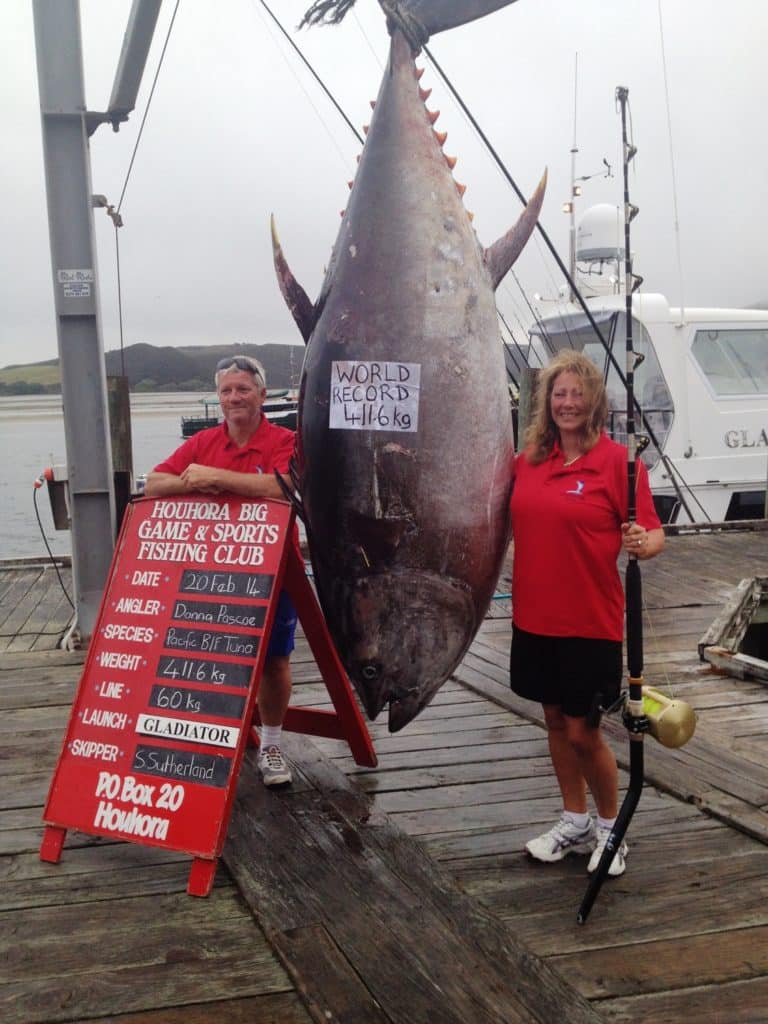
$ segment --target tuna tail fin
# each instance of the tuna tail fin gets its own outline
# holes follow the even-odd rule
[[[543,201],[547,179],[546,169],[535,191],[517,222],[509,231],[485,251],[485,261],[491,275],[492,285],[495,290],[526,244],[537,222]]]
[[[271,219],[271,230],[274,264],[281,292],[305,342],[308,343],[317,319],[314,306],[304,290],[294,277],[285,258],[277,235],[274,217],[272,214]]]
[[[460,4],[454,0],[401,0],[392,6],[399,7],[418,22],[429,36],[475,20],[515,2],[515,0],[464,0]],[[386,12],[388,5],[382,4]]]
[[[511,3],[516,0],[462,0],[461,4],[453,0],[378,0],[388,20],[389,27],[397,26],[404,30],[407,36],[423,45],[431,35],[480,18]],[[315,0],[300,22],[300,27],[322,24],[339,24],[354,5],[355,0]]]

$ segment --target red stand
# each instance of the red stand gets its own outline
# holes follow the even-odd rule
[[[336,711],[302,707],[289,707],[282,726],[289,731],[347,741],[356,763],[368,767],[376,767],[377,759],[371,739],[353,695],[350,683],[330,637],[321,609],[295,549],[292,545],[289,549],[283,580],[283,589],[287,590],[297,610],[298,616]],[[255,725],[261,724],[256,706],[253,719]],[[258,746],[258,734],[254,727],[251,740]]]
[[[193,858],[186,890],[192,895],[209,895],[224,842],[242,759],[248,742],[258,743],[256,699],[274,610],[280,589],[289,591],[335,709],[289,707],[283,726],[290,731],[345,740],[358,764],[375,767],[378,759],[293,539],[294,512],[284,501],[185,497],[183,501],[144,498],[126,511],[97,622],[45,808],[40,860],[59,863],[68,827],[90,834],[186,852]],[[184,542],[195,555],[194,562],[167,560]]]

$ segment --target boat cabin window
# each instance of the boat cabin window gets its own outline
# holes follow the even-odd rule
[[[697,330],[691,350],[694,357],[716,395],[743,395],[768,394],[768,329],[729,328],[724,330]]]
[[[613,363],[586,316],[570,314],[541,321],[531,329],[531,346],[541,357],[541,363],[545,364],[551,355],[563,348],[572,348],[585,354],[603,370],[608,396],[609,409],[608,432],[613,439],[623,444],[627,442],[626,421],[626,390]],[[662,450],[674,418],[674,404],[648,332],[640,322],[632,318],[633,349],[645,358],[634,370],[634,397]],[[594,318],[623,375],[626,367],[625,334],[626,314],[621,312],[595,314]],[[659,459],[659,453],[652,442],[641,456],[650,470]],[[648,433],[637,415],[635,423],[637,433]]]

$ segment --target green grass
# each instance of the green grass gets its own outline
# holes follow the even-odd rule
[[[8,385],[23,382],[29,384],[52,385],[60,383],[59,364],[43,363],[21,366],[6,367],[0,370],[0,383]]]

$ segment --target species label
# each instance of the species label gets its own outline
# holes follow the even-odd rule
[[[294,517],[287,502],[205,496],[140,499],[127,510],[44,815],[44,822],[89,833],[165,847],[203,857],[218,857],[223,842],[241,760],[246,745],[265,651],[264,635],[271,626]]]
[[[373,430],[395,432],[417,432],[420,386],[420,364],[383,361],[333,361],[331,368],[329,426],[332,429]]]

